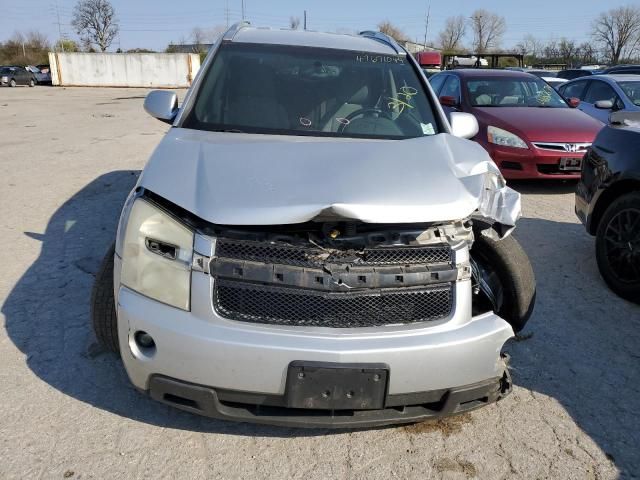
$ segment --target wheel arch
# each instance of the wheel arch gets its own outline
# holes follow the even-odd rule
[[[603,191],[597,201],[591,216],[591,220],[589,224],[589,233],[595,235],[598,229],[599,224],[606,210],[615,200],[623,195],[636,191],[640,191],[640,178],[638,179],[625,179],[615,183]]]

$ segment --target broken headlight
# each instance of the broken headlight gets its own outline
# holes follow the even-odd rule
[[[193,231],[157,206],[141,198],[136,198],[128,214],[126,228],[119,247],[122,257],[121,283],[131,289],[158,301],[186,310],[190,309],[190,283],[194,236]]]

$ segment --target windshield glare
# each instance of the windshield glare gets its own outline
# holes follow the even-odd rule
[[[478,107],[539,107],[568,108],[567,104],[553,88],[545,82],[539,79],[503,78],[470,80],[466,86],[471,105]]]
[[[226,44],[221,47],[208,70],[198,91],[194,107],[187,116],[183,127],[203,130],[277,134],[401,139],[437,134],[439,130],[433,110],[417,74],[404,56],[388,55],[315,48],[244,44]]]
[[[640,106],[640,81],[625,81],[623,82],[618,82],[618,84],[625,94],[634,105]]]

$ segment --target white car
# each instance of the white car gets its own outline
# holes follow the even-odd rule
[[[184,410],[223,419],[300,426],[349,427],[404,423],[465,412],[494,402],[509,394],[511,383],[503,344],[527,322],[534,305],[535,281],[528,258],[511,234],[520,213],[520,195],[509,188],[482,146],[465,139],[477,135],[478,124],[471,114],[453,113],[449,124],[416,60],[387,36],[369,31],[357,36],[254,28],[241,23],[228,31],[212,48],[181,107],[172,91],[152,91],[144,101],[147,112],[172,126],[153,153],[123,209],[114,248],[106,257],[94,285],[92,314],[97,337],[110,349],[119,351],[132,384],[158,400]]]

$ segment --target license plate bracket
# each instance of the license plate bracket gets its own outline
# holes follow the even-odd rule
[[[574,157],[561,157],[560,160],[559,170],[564,171],[580,171],[582,166],[582,158]]]
[[[288,408],[335,410],[361,410],[380,409],[384,408],[389,375],[389,367],[383,364],[343,364],[316,362],[295,361],[290,364],[288,368],[285,394]]]

